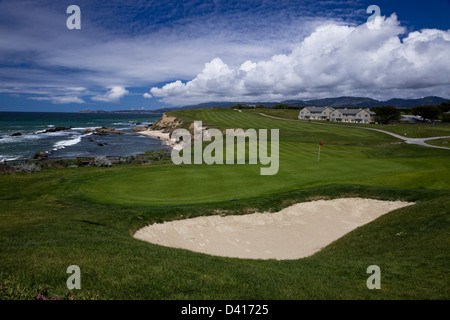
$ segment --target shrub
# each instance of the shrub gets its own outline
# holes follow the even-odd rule
[[[41,170],[41,168],[40,166],[35,164],[36,163],[21,163],[23,164],[16,165],[15,168],[16,171],[28,173],[37,172]]]
[[[104,156],[97,156],[95,157],[94,158],[94,166],[101,167],[110,167],[112,164],[110,160],[109,160]]]
[[[431,106],[419,106],[412,109],[412,111],[415,115],[419,115],[420,116],[424,119],[433,120],[438,120],[441,113],[441,112],[440,108],[438,106],[434,106],[430,105]]]
[[[442,122],[449,123],[450,123],[450,114],[444,114],[442,117]]]
[[[15,171],[14,167],[11,166],[4,163],[0,163],[0,174],[13,174]]]
[[[399,109],[395,107],[391,106],[379,106],[381,107],[377,107],[370,109],[376,114],[374,118],[375,121],[382,124],[389,124],[387,123],[398,121],[400,117],[401,113]]]
[[[171,151],[169,150],[163,149],[165,150],[152,150],[145,152],[144,156],[144,160],[147,162],[151,162],[156,161],[167,159],[171,157]]]

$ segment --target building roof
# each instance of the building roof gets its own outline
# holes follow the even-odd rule
[[[306,107],[302,109],[302,110],[306,109],[312,113],[321,113],[326,109],[328,108],[329,109],[332,111],[336,110],[335,109],[331,107],[316,107],[312,106],[314,107]]]
[[[375,112],[371,111],[367,109],[340,109],[336,110],[338,111],[344,115],[355,115],[362,111],[366,111],[367,112],[371,115],[375,115]]]

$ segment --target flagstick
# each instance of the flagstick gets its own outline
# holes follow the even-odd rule
[[[320,163],[320,149],[321,147],[319,143],[319,147],[318,158],[318,163]]]

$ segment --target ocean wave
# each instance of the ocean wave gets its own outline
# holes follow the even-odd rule
[[[2,155],[0,155],[0,163],[6,161],[12,161],[20,158],[16,156]]]
[[[75,137],[71,139],[66,140],[62,140],[57,142],[53,145],[53,151],[54,151],[66,148],[67,147],[75,145],[81,142],[81,141],[83,137],[91,135],[91,133],[83,135],[80,135]]]
[[[51,137],[66,136],[70,134],[68,131],[63,131],[49,132],[45,132],[45,130],[43,131],[38,131],[34,133],[31,135],[25,135],[22,137],[27,137],[31,139],[37,139],[47,137]]]
[[[76,128],[71,128],[71,130],[78,131],[85,131],[87,129],[91,129],[93,130],[97,127],[74,127]]]
[[[55,151],[60,149],[64,149],[66,147],[78,144],[80,141],[81,143],[81,136],[79,136],[73,139],[59,141],[54,144],[53,149]]]
[[[13,136],[3,136],[1,140],[0,138],[0,144],[11,143],[22,142],[28,140],[34,140],[42,138],[38,136],[40,136],[41,135],[33,134],[24,134],[20,136],[11,137]]]
[[[3,136],[1,140],[0,138],[0,144],[9,143],[14,142],[13,137],[9,137],[5,136],[4,138]]]
[[[136,124],[136,122],[132,121],[134,122],[117,122],[111,124],[114,126],[130,127],[137,125]]]

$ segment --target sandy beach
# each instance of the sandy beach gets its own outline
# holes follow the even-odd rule
[[[166,143],[168,145],[172,147],[176,146],[175,145],[175,142],[171,139],[170,138],[170,134],[168,133],[166,133],[161,130],[144,130],[146,131],[141,131],[137,133],[141,134],[155,138],[159,139]]]
[[[385,201],[357,198],[343,198],[345,199],[323,200],[296,204],[275,213],[256,213],[239,216],[209,216],[150,225],[139,230],[134,234],[135,238],[155,244],[175,248],[179,248],[212,255],[228,257],[255,259],[271,259],[286,260],[303,258],[312,255],[341,237],[360,226],[364,225],[389,212],[413,204],[399,201]]]

